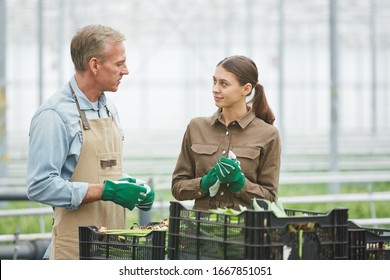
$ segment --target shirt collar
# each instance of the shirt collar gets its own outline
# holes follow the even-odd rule
[[[237,120],[237,122],[243,130],[244,129],[245,129],[247,125],[249,125],[252,121],[256,117],[254,113],[250,108],[247,113],[244,114],[241,118]],[[218,109],[211,117],[211,125],[215,125],[217,121],[222,124],[223,124],[222,117],[221,115],[222,109]]]
[[[101,94],[98,101],[99,101],[98,108],[96,108],[95,109],[93,104],[89,101],[82,91],[79,89],[75,76],[73,76],[70,81],[72,87],[75,93],[80,106],[81,111],[82,110],[96,110],[99,108],[103,108],[107,105],[107,101],[106,97],[104,93]]]

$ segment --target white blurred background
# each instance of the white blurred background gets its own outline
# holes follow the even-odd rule
[[[93,23],[110,25],[125,34],[130,75],[125,77],[117,93],[107,93],[117,105],[126,137],[125,145],[131,153],[143,145],[146,151],[166,149],[165,143],[169,142],[174,152],[179,150],[182,135],[189,120],[194,117],[211,115],[216,109],[211,95],[212,77],[215,66],[224,57],[235,54],[247,55],[255,61],[260,71],[260,83],[264,86],[268,100],[276,116],[276,126],[280,129],[286,154],[297,142],[303,150],[314,141],[337,161],[338,152],[352,139],[360,138],[362,143],[356,150],[371,150],[376,141],[388,143],[390,132],[389,93],[390,69],[390,0],[217,0],[76,0],[0,0],[1,46],[4,71],[0,78],[6,111],[1,114],[2,128],[2,155],[17,154],[26,155],[30,120],[39,105],[70,79],[73,69],[69,53],[70,39],[79,27]]]
[[[31,118],[41,103],[69,81],[74,72],[69,52],[70,40],[79,27],[94,23],[109,25],[121,31],[126,37],[127,59],[130,75],[124,77],[118,92],[106,94],[117,104],[125,134],[124,172],[146,180],[159,189],[153,211],[139,214],[141,224],[149,221],[152,212],[154,221],[167,217],[169,209],[171,178],[187,123],[192,117],[212,115],[216,109],[211,93],[212,79],[216,64],[227,56],[238,54],[249,56],[256,62],[260,73],[259,81],[264,86],[268,100],[276,116],[275,126],[279,129],[282,141],[282,166],[279,191],[287,205],[307,203],[316,211],[353,201],[354,205],[348,204],[350,218],[359,218],[359,224],[390,225],[390,218],[387,205],[390,200],[390,52],[390,0],[100,0],[0,0],[0,201],[0,208],[15,207],[8,200],[26,199],[26,163],[28,147],[28,132]],[[13,225],[5,220],[0,225],[0,233],[20,232],[36,230],[36,220],[29,223],[16,221]],[[33,214],[51,215],[52,210],[49,206],[22,212],[2,212],[0,216],[24,216]],[[45,223],[40,215],[40,233],[46,232],[51,223],[50,215]],[[8,250],[14,255],[15,249],[11,246]]]

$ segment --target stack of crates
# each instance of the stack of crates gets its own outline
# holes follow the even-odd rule
[[[97,227],[93,226],[79,226],[79,251],[81,260],[101,260],[105,259],[116,260],[163,260],[166,256],[166,231],[154,230],[147,235],[137,236],[124,233],[123,234],[99,233]]]
[[[390,260],[390,229],[374,228],[366,227],[362,227],[358,225],[352,221],[349,221],[349,259],[354,260]]]
[[[326,213],[320,213],[290,209],[286,211],[288,217],[277,217],[271,210],[261,211],[247,210],[242,212],[238,215],[218,214],[211,211],[205,211],[188,209],[178,202],[172,201],[170,207],[168,246],[168,258],[172,260],[181,259],[261,259],[272,260],[295,259],[326,259],[341,260],[348,259],[348,208],[336,208]]]
[[[277,217],[273,211],[266,210],[262,211],[247,210],[236,215],[216,213],[215,211],[207,211],[188,209],[179,202],[173,200],[170,205],[169,227],[168,235],[166,231],[154,230],[144,236],[136,236],[128,234],[112,234],[100,233],[95,226],[85,226],[79,227],[79,237],[80,259],[145,260],[162,260],[166,259],[175,260],[226,260],[230,259],[245,260],[348,260],[390,260],[390,229],[386,229],[362,227],[348,219],[348,208],[335,208],[325,213],[304,210],[290,209],[284,209],[288,217]]]

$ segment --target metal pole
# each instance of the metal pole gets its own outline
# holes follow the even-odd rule
[[[19,242],[17,245],[0,245],[0,259],[3,260],[19,259],[20,260],[40,260],[42,259],[47,248],[51,240],[32,240],[30,241]]]
[[[246,47],[247,49],[247,53],[249,57],[252,57],[253,53],[253,34],[252,30],[253,24],[253,0],[247,0],[246,3],[246,9],[247,13],[246,20],[246,39],[247,43]]]
[[[64,0],[58,0],[58,9],[59,13],[58,20],[58,27],[57,25],[58,31],[58,85],[60,88],[63,84],[64,70],[64,58],[63,54],[64,46]]]
[[[0,0],[0,177],[7,177],[7,158],[8,160],[7,152],[7,137],[6,112],[6,76],[5,72],[6,58],[6,11],[5,0]]]
[[[376,117],[377,109],[377,95],[376,72],[376,37],[375,14],[375,0],[371,0],[370,5],[370,38],[371,60],[371,81],[372,99],[371,101],[372,105],[371,112],[372,116],[371,121],[371,132],[374,136],[375,135],[377,131],[377,115]]]
[[[384,76],[383,74],[384,79],[383,92],[383,100],[382,104],[384,113],[384,122],[381,123],[386,131],[390,131],[390,117],[389,110],[387,109],[390,104],[388,96],[389,94],[389,82],[390,78],[388,78],[389,76],[388,66],[390,62],[389,55],[389,50],[385,48],[383,51],[383,55],[384,57],[382,61],[384,62],[383,65],[383,70]]]
[[[278,71],[279,77],[278,81],[279,97],[279,131],[281,138],[282,145],[284,152],[283,154],[287,154],[286,150],[287,148],[285,144],[285,140],[284,117],[284,27],[285,23],[284,6],[284,0],[279,0],[278,6],[279,16],[279,20],[278,31],[279,35],[278,50],[279,57],[278,62]]]
[[[39,107],[43,102],[43,0],[39,0],[37,10],[38,8],[38,61],[38,90],[39,94],[38,105]]]
[[[231,0],[227,0],[227,2],[224,6],[225,11],[225,19],[224,17],[225,23],[224,22],[225,30],[224,28],[225,34],[225,44],[224,49],[226,56],[231,55],[231,49],[230,37],[230,33],[232,29],[232,20],[231,20],[233,16],[232,17],[233,11],[232,12],[233,6],[233,4]]]
[[[363,47],[360,44],[360,42],[357,42],[356,57],[356,68],[355,66],[356,72],[356,85],[355,89],[356,93],[356,98],[357,102],[355,119],[356,127],[359,128],[359,124],[361,123],[362,113],[360,108],[364,108],[364,93],[363,88],[364,74],[362,70],[364,65],[361,58],[363,57],[364,51]]]
[[[318,126],[318,105],[317,107],[318,102],[317,81],[317,54],[316,50],[317,42],[316,36],[317,32],[315,32],[315,31],[311,33],[310,42],[310,69],[310,76],[311,74],[309,88],[310,88],[310,92],[309,96],[310,100],[309,107],[310,105],[310,127],[313,128],[317,128]]]
[[[146,211],[139,210],[139,225],[143,226],[148,225],[151,221],[152,214],[152,210]],[[148,181],[148,185],[152,186],[154,185],[153,180],[153,178],[150,178]]]
[[[331,95],[330,130],[330,171],[335,172],[339,170],[339,164],[338,159],[339,153],[338,148],[339,131],[338,108],[338,50],[337,23],[337,0],[330,0],[330,61]],[[339,191],[339,184],[335,183],[329,185],[329,190],[331,193],[335,193]]]

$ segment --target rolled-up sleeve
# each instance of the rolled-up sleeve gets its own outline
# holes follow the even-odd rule
[[[68,178],[63,178],[64,168],[65,163],[69,158],[68,151],[72,140],[68,132],[65,122],[55,110],[47,109],[34,116],[31,122],[29,137],[29,154],[27,164],[27,180],[28,190],[27,192],[29,199],[35,201],[57,207],[63,207],[69,209],[76,209],[81,203],[88,189],[88,183],[82,182],[70,182]]]

